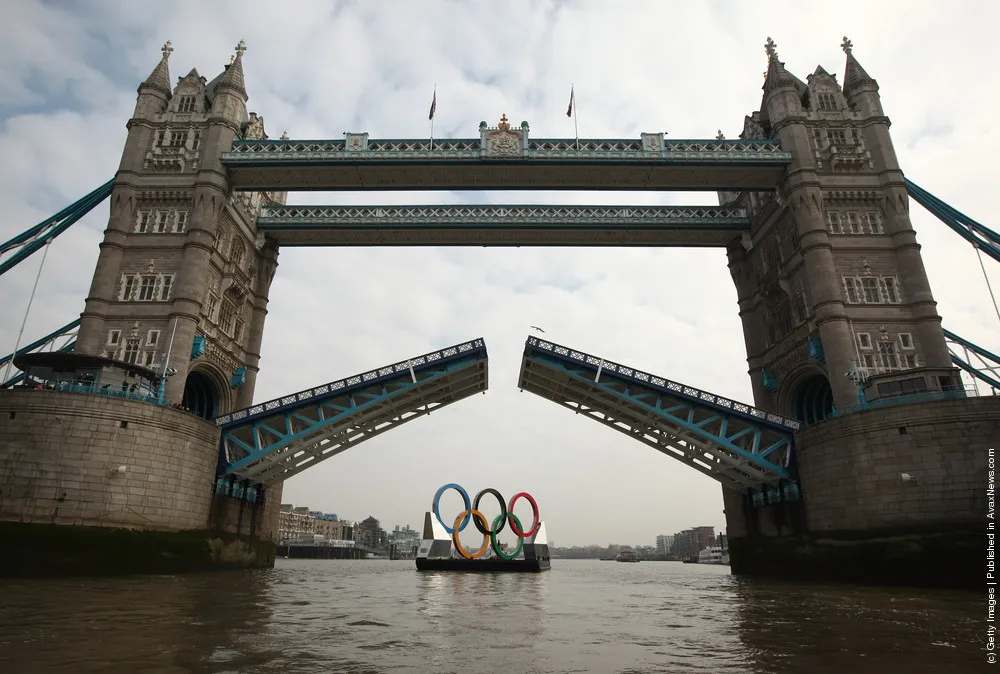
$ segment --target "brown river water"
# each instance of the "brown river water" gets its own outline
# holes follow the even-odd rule
[[[418,573],[412,561],[280,560],[272,571],[0,582],[0,674],[48,672],[154,673],[457,672],[729,672],[869,674],[985,671],[986,594],[787,583],[733,577],[727,567],[660,562],[629,564],[583,560],[555,560],[549,573],[499,575]]]

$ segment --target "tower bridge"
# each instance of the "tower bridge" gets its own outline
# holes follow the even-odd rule
[[[245,44],[211,82],[195,69],[170,83],[170,44],[139,90],[119,170],[112,181],[0,246],[0,275],[36,253],[105,199],[112,200],[98,264],[80,318],[0,359],[0,466],[10,476],[0,507],[0,520],[215,532],[212,557],[268,566],[274,553],[246,541],[273,541],[282,481],[382,432],[488,389],[486,344],[480,338],[263,403],[253,402],[269,295],[282,246],[693,246],[725,248],[744,333],[754,404],[740,402],[531,336],[526,343],[517,386],[637,439],[721,483],[735,573],[903,578],[900,562],[913,546],[893,547],[894,534],[918,526],[939,576],[910,572],[913,579],[945,585],[978,574],[980,529],[985,452],[1000,432],[999,399],[965,390],[960,369],[979,379],[994,395],[1000,386],[996,353],[943,329],[909,217],[912,197],[988,256],[1000,261],[1000,236],[906,179],[895,157],[877,82],[860,66],[846,37],[843,84],[820,66],[803,81],[786,69],[770,39],[760,108],[745,116],[740,139],[674,140],[652,132],[630,139],[535,139],[527,123],[480,124],[478,139],[370,139],[366,133],[346,133],[344,140],[270,140],[262,117],[246,109]],[[584,206],[568,205],[288,206],[288,190],[716,190],[720,206]],[[120,474],[135,492],[129,508],[107,512],[105,496],[122,488]],[[48,349],[60,352],[60,369],[21,355]],[[898,475],[923,472],[925,489],[915,493]],[[70,350],[88,364],[75,370],[65,365]],[[133,391],[155,374],[160,391]],[[122,395],[108,396],[111,375]],[[821,543],[841,536],[835,550]]]

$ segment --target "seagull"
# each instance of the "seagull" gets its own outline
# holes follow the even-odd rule
[[[529,327],[538,331],[542,333],[545,333],[545,331],[539,327],[537,326],[531,325]]]

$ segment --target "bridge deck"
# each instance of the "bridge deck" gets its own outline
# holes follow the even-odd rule
[[[794,478],[794,467],[791,463],[795,432],[803,426],[799,422],[566,347],[529,336],[526,343],[519,378],[519,388],[550,400],[632,437],[707,474],[725,485],[736,489],[755,488]]]
[[[432,145],[429,139],[367,139],[365,134],[347,134],[353,140],[259,140],[237,141],[230,152],[223,153],[222,162],[228,167],[232,188],[240,190],[313,190],[554,189],[617,190],[773,190],[793,157],[774,140],[682,140],[654,142],[652,151],[641,139],[582,139],[578,142],[564,139],[532,139],[513,154],[492,152],[484,138],[435,140]]]
[[[399,425],[488,388],[487,352],[483,339],[476,339],[328,384],[260,404],[218,418],[214,421],[222,429],[219,476],[231,476],[257,484],[265,484],[286,479],[319,462]]]
[[[454,206],[287,206],[263,208],[257,227],[282,245],[323,246],[412,246],[429,245],[544,246],[678,246],[723,247],[749,229],[749,222],[743,209],[731,207],[689,206],[607,206],[458,205]]]

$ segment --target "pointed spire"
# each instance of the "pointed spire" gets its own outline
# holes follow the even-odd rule
[[[853,90],[866,84],[874,84],[877,90],[877,82],[872,78],[868,74],[853,55],[853,44],[845,35],[841,46],[847,57],[844,75],[843,92],[845,96],[849,97]]]
[[[765,44],[765,49],[768,59],[768,68],[765,74],[765,82],[763,88],[765,92],[767,92],[782,85],[789,84],[795,86],[796,82],[796,78],[786,71],[783,64],[779,59],[776,49],[777,45],[770,36]]]
[[[242,64],[242,57],[246,50],[246,46],[245,41],[241,39],[235,49],[235,54],[231,59],[231,63],[226,67],[225,71],[219,79],[216,89],[228,86],[241,93],[245,99],[246,95],[244,76]]]
[[[169,57],[173,50],[172,44],[170,40],[166,41],[161,49],[162,54],[161,60],[146,79],[139,87],[140,93],[143,87],[153,88],[164,93],[169,97],[172,92],[170,84],[168,61]]]

